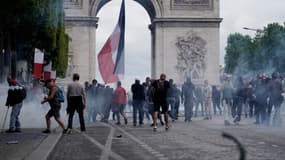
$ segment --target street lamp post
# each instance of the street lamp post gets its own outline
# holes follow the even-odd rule
[[[243,29],[247,30],[256,31],[257,32],[261,30],[259,29],[249,28],[247,27],[243,27]]]
[[[256,36],[255,39],[259,39],[263,33],[264,32],[260,29],[251,28],[247,27],[243,27],[243,29],[256,32]]]

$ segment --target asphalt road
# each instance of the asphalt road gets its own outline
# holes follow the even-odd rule
[[[86,133],[82,133],[78,130],[74,130],[72,134],[68,135],[63,135],[50,155],[48,159],[52,160],[56,159],[67,160],[78,160],[76,159],[92,160],[96,159],[101,160],[165,160],[211,160],[209,159],[230,160],[239,159],[239,151],[236,144],[232,141],[223,137],[221,133],[225,132],[231,134],[239,140],[245,148],[246,152],[246,159],[253,160],[285,160],[285,127],[280,128],[276,128],[254,125],[252,119],[245,119],[238,125],[224,126],[222,117],[214,117],[214,120],[202,120],[202,118],[195,118],[191,123],[186,123],[181,120],[171,123],[170,129],[166,132],[163,126],[159,126],[157,132],[153,132],[152,128],[148,124],[138,127],[134,127],[130,124],[117,126],[112,121],[107,124],[99,122],[88,126]]]

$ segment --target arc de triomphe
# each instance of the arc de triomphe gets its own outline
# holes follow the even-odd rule
[[[144,7],[151,19],[151,23],[149,28],[151,32],[151,43],[152,47],[151,54],[151,76],[156,79],[162,73],[166,73],[168,77],[181,84],[186,77],[190,77],[195,81],[200,83],[205,79],[209,80],[210,84],[219,84],[219,33],[220,23],[222,20],[219,16],[219,10],[220,0],[134,0]],[[80,73],[83,80],[91,80],[95,78],[95,67],[97,67],[95,63],[96,53],[96,31],[98,19],[96,16],[99,10],[111,0],[65,0],[65,17],[66,31],[70,37],[69,48],[69,57],[68,76],[75,72]]]

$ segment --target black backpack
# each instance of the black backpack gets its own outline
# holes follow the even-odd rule
[[[20,90],[20,96],[21,100],[24,100],[26,98],[27,94],[26,88],[24,86],[20,86],[23,88]]]

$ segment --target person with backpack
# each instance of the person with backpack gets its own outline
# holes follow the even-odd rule
[[[26,91],[24,87],[17,83],[17,81],[9,76],[7,77],[7,81],[9,85],[8,94],[6,104],[7,107],[12,107],[12,111],[10,117],[10,122],[9,129],[5,132],[8,133],[21,132],[21,124],[19,120],[19,115],[21,111],[21,109],[23,105],[23,100],[25,99],[26,95]],[[8,114],[8,111],[7,112]]]
[[[76,110],[79,116],[79,117],[81,132],[85,132],[86,130],[85,125],[83,112],[86,107],[86,95],[84,87],[79,82],[80,77],[79,74],[75,73],[73,75],[73,82],[69,84],[68,83],[67,94],[67,105],[68,103],[67,110],[68,115],[69,113],[68,124],[68,133],[71,133],[73,118],[75,112]]]
[[[60,118],[60,115],[61,103],[59,99],[59,88],[56,86],[54,81],[50,79],[49,79],[45,81],[45,86],[49,89],[49,93],[47,98],[46,96],[42,101],[41,104],[43,104],[47,102],[49,103],[51,108],[50,109],[46,115],[45,118],[46,118],[46,122],[47,128],[42,132],[47,134],[51,133],[50,127],[51,125],[51,120],[50,122],[51,117],[54,117],[57,122],[63,130],[63,133],[65,133],[68,131],[66,130],[64,125]]]

